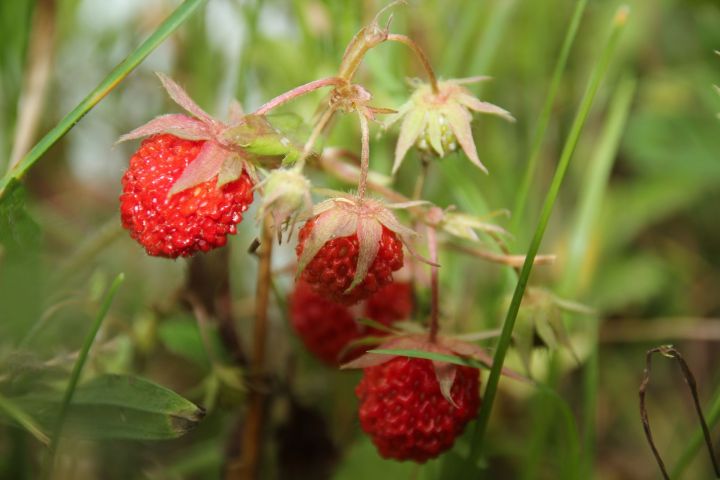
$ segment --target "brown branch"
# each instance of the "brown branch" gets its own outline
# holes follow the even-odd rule
[[[713,466],[716,477],[720,478],[720,468],[715,457],[710,431],[702,411],[700,403],[695,379],[689,367],[680,353],[672,346],[666,345],[657,347],[647,351],[646,356],[646,366],[644,370],[643,377],[639,390],[639,403],[641,420],[646,437],[658,465],[665,480],[670,480],[670,476],[667,472],[664,462],[653,440],[649,419],[645,402],[646,396],[646,392],[650,379],[652,354],[659,353],[667,358],[673,359],[677,361],[681,370],[683,377],[690,390],[696,412],[698,417]]]
[[[266,416],[266,404],[268,397],[267,391],[259,380],[264,377],[265,369],[266,340],[268,325],[268,307],[271,283],[272,230],[268,218],[263,222],[262,237],[260,241],[258,277],[255,304],[255,320],[254,324],[252,361],[250,369],[250,377],[253,381],[249,382],[248,403],[242,430],[241,454],[239,463],[229,464],[225,476],[226,480],[252,480],[259,478],[260,462],[262,450],[264,421]]]

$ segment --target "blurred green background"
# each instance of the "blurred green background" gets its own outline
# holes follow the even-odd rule
[[[236,325],[243,349],[250,349],[257,259],[246,251],[259,232],[251,209],[227,249],[192,261],[149,258],[119,226],[120,177],[136,144],[113,145],[118,136],[162,113],[175,110],[152,73],[159,70],[173,77],[210,113],[225,118],[233,97],[249,112],[282,91],[335,72],[347,42],[384,5],[381,1],[299,0],[209,0],[45,155],[25,178],[25,189],[2,201],[0,220],[0,396],[9,398],[61,389],[105,289],[119,271],[127,276],[93,348],[84,379],[112,373],[147,378],[206,408],[207,415],[197,428],[178,439],[74,439],[62,444],[57,478],[137,479],[221,478],[224,464],[237,448],[247,386],[233,358],[226,328]],[[597,310],[597,316],[564,315],[576,360],[567,348],[535,350],[532,376],[556,390],[561,400],[504,379],[487,438],[486,478],[538,478],[654,479],[660,476],[644,436],[636,403],[646,349],[672,342],[684,355],[696,376],[701,400],[711,425],[720,418],[720,375],[717,368],[720,327],[720,96],[713,86],[720,81],[720,4],[713,0],[635,0],[620,43],[585,126],[540,252],[558,256],[553,266],[537,266],[530,283]],[[514,210],[551,77],[575,3],[570,0],[412,0],[395,10],[391,30],[412,36],[424,47],[440,78],[492,75],[493,80],[471,88],[475,94],[514,113],[515,125],[484,116],[473,125],[479,153],[491,175],[476,170],[459,154],[432,164],[424,196],[443,208],[452,204],[477,216],[501,209]],[[180,3],[167,0],[5,0],[0,3],[0,171],[30,147],[82,99]],[[290,275],[277,274],[278,293],[271,305],[268,363],[278,382],[266,426],[262,478],[465,478],[459,459],[469,449],[466,435],[446,457],[421,466],[382,460],[358,427],[353,389],[359,373],[330,371],[308,355],[289,330],[284,301],[293,281]],[[510,250],[522,255],[535,228],[540,207],[591,70],[597,61],[618,2],[589,0],[564,72],[522,215],[495,219],[511,232]],[[508,268],[442,251],[441,296],[446,331],[460,333],[499,328],[515,281]],[[687,448],[699,428],[686,387],[675,366],[657,359],[647,405],[657,444],[669,467],[694,451],[680,478],[708,478],[713,470],[704,450]],[[397,109],[409,97],[408,77],[423,76],[414,57],[400,45],[384,44],[369,53],[356,80],[373,92],[375,105]],[[38,479],[43,446],[0,413],[0,479]],[[388,175],[398,130],[372,138],[372,169]],[[325,144],[360,151],[356,119],[340,116]],[[316,92],[281,108],[310,122],[323,96]],[[410,195],[419,171],[416,154],[410,154],[395,182],[396,189]],[[209,295],[204,344],[186,294]],[[276,249],[273,266],[280,270],[294,261],[293,242]],[[313,171],[315,184],[347,189],[353,187]],[[219,290],[233,305],[229,318],[211,300]],[[518,355],[511,350],[509,365],[522,370]],[[427,292],[419,290],[420,311],[428,305]],[[536,319],[521,312],[518,328]]]

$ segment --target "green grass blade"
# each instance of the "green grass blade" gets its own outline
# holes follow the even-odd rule
[[[186,0],[154,31],[152,35],[110,72],[104,80],[51,130],[23,157],[21,161],[0,180],[0,197],[1,199],[9,182],[14,179],[19,179],[60,139],[86,114],[110,92],[156,48],[190,16],[206,0]]]
[[[9,399],[0,394],[0,411],[3,411],[11,419],[21,426],[28,432],[34,436],[37,440],[46,445],[50,443],[49,439],[32,417],[27,414],[13,402]]]
[[[486,386],[483,404],[476,422],[470,454],[471,458],[475,458],[482,453],[484,439],[497,390],[502,367],[512,339],[512,333],[520,306],[529,278],[535,257],[538,251],[557,197],[570,161],[600,84],[604,77],[628,16],[628,7],[621,7],[614,16],[611,31],[599,61],[596,63],[564,147],[551,184],[542,207],[541,214],[516,286],[497,346],[492,368]]]
[[[79,381],[81,373],[87,359],[89,351],[113,301],[118,289],[124,280],[124,274],[121,273],[116,277],[108,290],[90,330],[86,335],[78,357],[73,367],[68,385],[64,394],[53,430],[50,445],[47,468],[46,471],[48,477],[52,471],[54,460],[63,426],[66,415]]]
[[[563,73],[565,69],[571,48],[574,42],[578,28],[587,4],[587,0],[577,0],[569,25],[552,75],[549,89],[533,136],[529,158],[518,192],[512,215],[511,231],[517,236],[519,227],[523,219],[531,185],[537,169],[541,147],[550,119],[556,95],[559,89]]]

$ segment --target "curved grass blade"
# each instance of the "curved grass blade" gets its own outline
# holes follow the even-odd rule
[[[111,91],[157,47],[189,17],[206,0],[186,0],[155,30],[151,36],[109,73],[107,77],[32,148],[0,181],[0,199],[2,199],[7,186],[14,179],[19,179],[60,139],[87,113]]]
[[[619,7],[613,19],[610,34],[600,58],[594,68],[564,147],[551,184],[542,207],[541,214],[516,286],[503,326],[485,391],[483,404],[476,422],[470,454],[471,459],[482,453],[484,439],[497,390],[501,371],[512,337],[512,333],[533,265],[534,259],[539,249],[557,197],[570,161],[600,84],[605,75],[629,13],[628,7]]]
[[[124,280],[124,274],[121,273],[116,277],[108,290],[90,330],[86,335],[78,357],[74,365],[68,385],[66,389],[61,403],[60,408],[52,433],[47,465],[46,472],[48,477],[51,474],[58,445],[67,412],[75,392],[83,368],[88,356],[89,351],[112,303],[118,289]]]
[[[569,54],[575,39],[578,28],[588,0],[578,0],[562,45],[551,79],[550,86],[543,105],[535,132],[534,131],[528,163],[519,188],[512,217],[511,232],[518,236],[518,228],[524,216],[524,210],[527,203],[530,188],[538,165],[540,149],[542,145],[549,122],[556,95],[559,89]]]
[[[10,419],[22,427],[36,438],[36,439],[47,446],[50,442],[49,437],[43,432],[40,426],[36,423],[34,419],[27,414],[12,401],[0,394],[0,411],[4,412]]]

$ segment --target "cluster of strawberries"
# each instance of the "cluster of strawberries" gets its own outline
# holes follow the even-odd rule
[[[429,335],[401,334],[389,327],[396,321],[409,319],[414,311],[411,284],[393,281],[393,274],[404,266],[403,246],[415,232],[400,224],[390,209],[417,206],[423,202],[389,205],[365,196],[369,157],[368,121],[387,110],[368,106],[371,95],[363,88],[350,82],[364,52],[387,39],[409,43],[406,37],[390,34],[375,22],[354,37],[337,77],[315,81],[276,98],[250,116],[236,112],[229,125],[214,119],[193,102],[181,87],[161,74],[160,79],[171,97],[190,114],[163,115],[121,137],[121,141],[146,137],[132,157],[122,180],[123,191],[120,197],[122,224],[150,255],[172,258],[185,257],[226,245],[227,235],[234,234],[257,191],[264,195],[260,215],[272,219],[280,237],[299,218],[306,220],[297,237],[297,280],[291,296],[291,324],[308,350],[327,364],[363,368],[363,377],[356,389],[361,424],[384,457],[423,462],[449,449],[480,406],[479,375],[476,369],[428,359],[365,353],[371,339],[388,346],[452,355],[477,356],[478,348],[437,334],[437,292],[433,290],[433,325]],[[310,183],[301,173],[311,142],[295,158],[295,166],[272,169],[261,181],[258,174],[262,160],[253,146],[254,139],[273,140],[287,160],[292,153],[281,148],[289,143],[265,120],[264,113],[295,96],[326,86],[334,87],[328,108],[314,131],[319,134],[335,111],[358,112],[364,142],[358,194],[337,194],[313,207],[310,198]],[[476,167],[484,168],[478,158],[470,128],[471,110],[513,118],[504,110],[471,97],[461,80],[437,82],[430,70],[431,85],[419,85],[411,100],[394,117],[403,119],[396,152],[395,171],[412,145],[439,156],[460,146]]]

